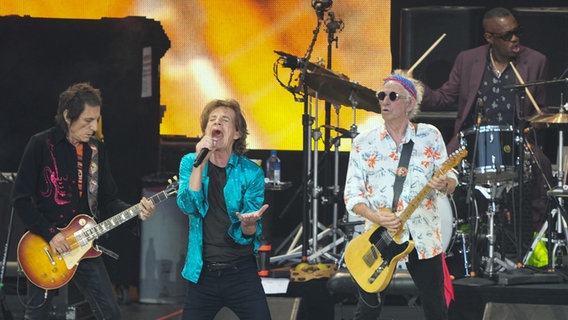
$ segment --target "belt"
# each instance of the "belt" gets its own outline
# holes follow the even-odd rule
[[[206,263],[206,269],[211,272],[226,270],[231,268],[235,267],[235,264],[231,263],[212,262],[210,263]]]
[[[251,257],[244,257],[246,258],[241,258],[237,260],[226,262],[204,262],[205,268],[207,271],[212,272],[226,270],[235,268],[249,261],[250,261]]]

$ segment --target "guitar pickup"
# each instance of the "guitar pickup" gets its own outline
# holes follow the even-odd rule
[[[52,254],[51,256],[51,252],[50,252],[48,247],[45,247],[43,248],[46,255],[50,261],[51,265],[55,265],[56,264],[54,260]]]

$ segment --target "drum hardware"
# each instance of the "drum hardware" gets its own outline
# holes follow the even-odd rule
[[[375,91],[363,86],[356,82],[351,81],[346,77],[339,77],[326,74],[308,73],[305,76],[305,81],[308,86],[318,93],[318,98],[331,102],[333,104],[347,106],[353,106],[357,108],[377,113],[380,113],[380,110],[377,99],[375,95]]]
[[[492,279],[495,275],[495,271],[494,268],[496,264],[498,264],[507,269],[517,267],[514,263],[508,261],[508,259],[502,260],[500,254],[496,254],[494,249],[495,245],[494,218],[498,208],[495,201],[496,197],[495,196],[497,192],[497,185],[492,185],[489,192],[490,196],[488,207],[486,214],[488,218],[488,233],[486,236],[488,243],[488,255],[485,261],[485,275]]]
[[[302,262],[317,262],[323,256],[333,260],[337,260],[329,251],[336,253],[336,247],[345,241],[345,234],[337,228],[337,204],[335,200],[339,198],[338,163],[338,152],[340,136],[331,139],[330,130],[341,128],[330,126],[331,104],[335,105],[337,110],[339,105],[353,106],[353,110],[359,108],[377,111],[377,102],[374,91],[348,80],[348,77],[331,70],[331,55],[332,43],[337,41],[335,34],[343,29],[343,21],[336,19],[333,12],[328,12],[331,6],[331,1],[312,1],[312,7],[316,10],[318,21],[317,27],[313,32],[312,40],[304,58],[298,58],[292,55],[279,51],[274,51],[280,55],[274,66],[274,73],[279,83],[294,95],[296,101],[304,103],[303,126],[303,149],[302,194],[303,198],[302,219],[301,225],[296,228],[292,244],[285,255],[271,257],[271,261],[283,261],[289,257],[295,259],[300,257]],[[319,184],[318,177],[320,169],[319,148],[318,144],[321,138],[324,142],[325,150],[324,156],[329,154],[331,146],[335,146],[335,158],[333,195],[330,200],[321,193],[323,189]],[[323,63],[314,64],[309,61],[322,24],[325,24],[328,35],[327,67],[323,68]],[[319,222],[318,213],[320,205],[328,203],[333,200],[333,224],[332,228],[326,228]],[[287,84],[278,79],[278,69],[280,65],[291,68],[292,72]],[[317,103],[320,99],[325,101],[325,121],[323,126],[318,126],[318,108]],[[332,242],[322,248],[318,247],[318,241],[329,235],[333,237]],[[353,125],[349,137],[353,138],[356,134],[356,126]],[[327,174],[329,167],[325,162],[321,161],[323,169]],[[302,235],[302,244],[298,247],[292,248],[293,247]],[[295,78],[294,72],[297,68],[302,72]],[[325,129],[322,139],[321,127]],[[311,238],[308,236],[311,224]],[[302,252],[301,256],[297,253],[300,248]],[[311,97],[315,98],[315,109],[313,101]],[[324,178],[331,176],[326,174]]]
[[[487,256],[482,257],[481,264],[485,266],[484,273],[490,278],[495,276],[495,266],[499,265],[503,268],[509,269],[515,267],[514,263],[495,252],[495,215],[498,211],[496,200],[500,198],[504,188],[512,185],[515,179],[519,160],[518,154],[520,147],[517,147],[521,140],[511,126],[480,125],[482,117],[479,113],[477,124],[472,128],[460,132],[460,145],[465,146],[473,146],[473,151],[462,163],[462,174],[468,178],[466,184],[468,195],[466,201],[471,201],[474,189],[479,190],[489,201],[486,213],[488,229],[485,237],[487,241]],[[471,247],[473,252],[477,252],[477,244],[476,240],[477,229],[470,233],[472,241]],[[471,258],[471,264],[474,271],[477,267],[477,258],[474,254]],[[482,108],[481,101],[477,107]]]
[[[564,211],[563,198],[568,197],[568,193],[564,188],[564,163],[563,148],[564,144],[563,139],[563,127],[568,124],[568,114],[564,112],[567,105],[561,107],[559,114],[549,115],[542,115],[531,118],[532,123],[539,125],[543,124],[549,127],[558,128],[558,142],[557,163],[558,167],[557,178],[557,185],[554,189],[545,177],[549,190],[546,194],[556,201],[557,207],[550,211],[548,218],[535,238],[529,250],[523,259],[524,266],[533,253],[538,243],[542,240],[548,242],[548,266],[550,270],[555,271],[557,264],[561,264],[563,261],[555,261],[557,254],[561,254],[560,247],[564,247],[568,254],[568,228],[564,217],[566,214]],[[548,230],[547,238],[542,237]],[[532,154],[532,150],[529,145],[529,150]],[[558,238],[561,234],[564,238]],[[537,165],[541,167],[537,160]]]
[[[544,81],[544,80],[540,81],[528,82],[524,83],[524,82],[520,84],[508,85],[503,86],[503,89],[520,89],[531,86],[540,85],[551,84],[555,83],[568,82],[568,78],[562,78],[562,76],[566,73],[566,69],[565,72],[561,75],[559,79],[549,80]]]

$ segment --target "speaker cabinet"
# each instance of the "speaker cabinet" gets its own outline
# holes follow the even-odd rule
[[[544,7],[534,8],[530,7],[522,8],[513,8],[512,11],[523,30],[523,34],[521,37],[521,44],[537,50],[546,55],[549,61],[549,78],[568,78],[568,51],[566,45],[566,30],[568,30],[568,7]],[[564,92],[564,102],[566,102],[568,87],[567,82],[546,85],[547,89],[547,101],[550,106],[560,106],[561,100],[561,93]]]
[[[481,7],[427,6],[427,7],[402,8],[400,20],[401,25],[400,38],[400,60],[402,69],[408,69],[430,48],[441,35],[445,33],[446,37],[434,48],[414,70],[414,77],[422,81],[433,89],[440,87],[447,79],[455,58],[460,51],[472,48],[484,43],[482,36],[483,32],[481,21],[485,8]]]
[[[157,204],[155,213],[141,225],[140,282],[139,301],[145,303],[182,303],[186,292],[186,285],[187,281],[182,278],[181,274],[185,261],[187,249],[189,228],[187,215],[183,214],[177,205],[175,195]],[[169,177],[158,175],[144,177],[144,183],[143,196],[149,197],[165,189]]]
[[[271,315],[272,320],[294,320],[298,319],[298,315],[301,301],[301,298],[275,297],[268,297],[268,303]],[[239,319],[231,310],[227,308],[222,308],[213,320],[237,320]]]
[[[562,305],[547,305],[525,304],[520,304],[498,303],[490,302],[486,304],[483,320],[540,320],[544,319],[549,320],[563,320],[568,319],[568,306]]]
[[[13,262],[17,261],[17,247],[19,240],[25,232],[26,230],[16,212],[13,213],[10,199],[14,180],[15,178],[15,173],[3,173],[0,177],[0,243],[2,245],[0,253],[4,255],[4,250],[7,250],[7,262]],[[8,234],[10,234],[10,238],[8,240]]]

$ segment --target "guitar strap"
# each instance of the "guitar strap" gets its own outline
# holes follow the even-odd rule
[[[412,140],[411,140],[404,144],[401,153],[401,158],[400,156],[398,167],[396,171],[396,175],[393,190],[393,200],[391,209],[395,213],[398,206],[397,204],[401,193],[404,182],[408,173],[409,160],[411,155],[414,143]],[[415,132],[417,132],[418,123],[415,126]]]
[[[92,152],[91,157],[88,173],[88,183],[87,187],[88,195],[88,203],[92,214],[96,221],[98,219],[98,181],[99,171],[98,173],[99,166],[98,162],[99,156],[96,139],[90,139],[89,146]]]

